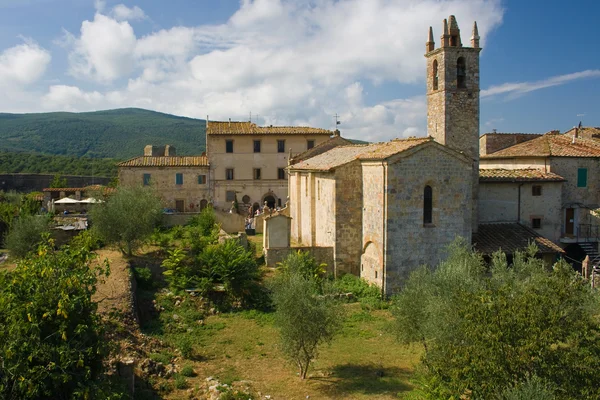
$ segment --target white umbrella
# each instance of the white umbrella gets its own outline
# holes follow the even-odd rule
[[[80,202],[78,201],[67,197],[62,199],[61,199],[54,202],[54,204],[76,204]]]
[[[84,199],[78,202],[80,203],[89,204],[102,203],[103,201],[101,200],[90,197],[91,198]]]

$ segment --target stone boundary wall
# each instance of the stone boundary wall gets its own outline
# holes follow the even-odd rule
[[[287,248],[278,248],[264,249],[265,257],[265,264],[269,267],[275,267],[277,263],[283,261],[290,253],[298,251],[307,251],[315,258],[318,263],[323,263],[327,264],[327,273],[332,275],[334,268],[333,255],[334,257],[333,247],[291,247]]]
[[[217,222],[221,225],[221,229],[228,233],[236,233],[245,231],[245,217],[239,214],[223,212],[218,210],[214,210]],[[162,226],[169,228],[178,225],[184,225],[188,223],[190,219],[200,214],[196,212],[191,213],[183,213],[167,214],[163,215],[163,219]]]
[[[0,174],[0,190],[5,191],[13,190],[23,192],[42,191],[43,188],[48,188],[54,177],[54,174]],[[61,175],[62,178],[66,178],[68,187],[76,188],[88,186],[93,184],[106,185],[112,180],[108,177],[88,176]]]

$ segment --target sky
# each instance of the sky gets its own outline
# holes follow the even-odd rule
[[[304,125],[333,129],[338,114],[342,136],[372,141],[426,135],[425,46],[429,26],[433,26],[436,48],[439,44],[443,19],[455,14],[464,44],[469,45],[473,20],[477,21],[483,49],[480,55],[481,134],[489,131],[541,133],[556,129],[565,131],[582,121],[584,126],[600,126],[600,53],[597,49],[599,0],[325,0],[0,0],[0,112],[88,111],[129,107],[137,107],[183,116],[215,120],[249,120],[262,125]]]

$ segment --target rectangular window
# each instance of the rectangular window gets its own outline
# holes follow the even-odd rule
[[[226,140],[226,153],[233,153],[233,140]]]
[[[183,174],[181,173],[176,173],[176,185],[182,185],[183,183]]]
[[[587,187],[587,168],[580,168],[578,169],[577,180],[577,187],[581,187],[583,188]]]
[[[146,173],[144,174],[143,175],[143,185],[146,186],[150,185],[151,175],[152,174]]]
[[[541,228],[542,220],[541,218],[532,218],[531,220],[531,224],[533,229],[539,229]]]
[[[198,184],[202,185],[206,184],[206,175],[198,175]]]
[[[277,149],[278,153],[284,153],[285,151],[285,140],[277,140]]]
[[[315,140],[307,140],[307,150],[311,149],[315,147]]]
[[[254,170],[254,179],[256,180],[260,180],[261,178],[261,169],[257,168],[255,169]]]
[[[226,191],[226,201],[228,202],[235,201],[235,191]]]
[[[226,180],[234,180],[234,170],[233,168],[230,168],[226,169]]]
[[[532,196],[541,196],[542,194],[542,186],[538,185],[534,185],[533,187],[532,185]]]
[[[254,153],[260,153],[261,151],[261,141],[259,140],[254,140],[254,146],[253,144]]]
[[[286,179],[286,175],[285,170],[284,168],[278,168],[278,179],[282,180],[285,179]]]

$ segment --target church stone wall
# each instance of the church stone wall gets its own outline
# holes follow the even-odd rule
[[[335,173],[336,177],[335,184],[335,236],[335,272],[336,276],[345,273],[350,273],[358,276],[360,273],[360,261],[362,246],[362,212],[363,202],[362,169],[359,161],[354,161],[336,169]],[[328,219],[333,218],[333,212],[330,216],[325,217]]]
[[[362,166],[363,174],[362,184],[363,188],[363,237],[360,276],[369,282],[384,288],[385,283],[383,279],[384,275],[384,242],[385,236],[384,232],[385,208],[386,195],[385,194],[385,173],[386,167],[380,162],[363,162]]]
[[[429,147],[389,165],[387,171],[387,186],[385,192],[387,199],[387,235],[386,258],[387,262],[385,292],[390,294],[408,277],[410,272],[419,266],[425,264],[435,266],[446,257],[446,247],[460,236],[470,241],[472,231],[471,213],[465,211],[471,209],[472,199],[471,164],[459,159],[436,147]],[[433,220],[431,224],[423,224],[424,196],[425,185],[431,186],[433,193]]]
[[[316,245],[332,247],[335,245],[336,230],[335,229],[335,203],[336,199],[335,192],[335,178],[333,173],[318,173],[315,178],[316,202],[315,218],[316,228]]]

